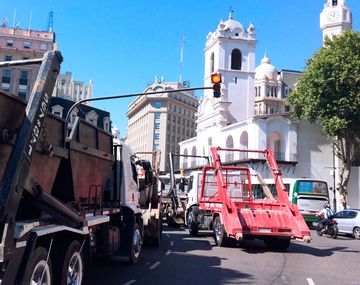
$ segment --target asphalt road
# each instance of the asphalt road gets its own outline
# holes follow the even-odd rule
[[[165,227],[161,244],[159,248],[143,247],[141,259],[136,265],[99,261],[88,268],[86,284],[123,285],[158,284],[156,285],[222,284],[311,285],[360,285],[359,271],[360,267],[359,263],[360,241],[350,237],[340,236],[335,241],[329,237],[318,237],[313,230],[311,244],[305,244],[301,241],[293,241],[286,252],[267,251],[262,241],[247,241],[233,248],[221,248],[216,246],[212,237],[211,232],[201,233],[199,237],[190,237],[185,228],[174,229]]]

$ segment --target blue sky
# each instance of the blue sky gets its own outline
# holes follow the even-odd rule
[[[303,70],[305,63],[322,45],[322,35],[319,25],[319,15],[326,0],[231,0],[214,1],[194,0],[135,0],[131,1],[119,0],[96,1],[12,0],[1,0],[0,18],[8,17],[8,25],[12,27],[16,8],[16,22],[20,23],[20,28],[28,28],[31,13],[31,28],[35,30],[47,30],[49,11],[53,12],[53,25],[59,47],[64,57],[61,72],[71,71],[75,79],[87,82],[93,79],[95,97],[142,92],[149,83],[153,82],[156,76],[163,77],[165,81],[179,81],[180,67],[180,41],[183,34],[185,38],[183,73],[183,80],[189,80],[192,87],[203,85],[204,59],[203,50],[208,32],[216,29],[220,19],[227,19],[231,6],[234,11],[234,19],[242,23],[246,29],[252,21],[255,27],[257,36],[256,60],[258,65],[265,51],[273,64],[277,69]],[[126,114],[129,104],[133,99],[126,99],[98,102],[94,102],[93,106],[110,111],[113,123],[120,127],[121,137],[126,134],[127,119]],[[353,29],[360,31],[360,0],[347,0],[346,2],[353,14]]]

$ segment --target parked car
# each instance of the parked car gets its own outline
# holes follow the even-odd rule
[[[360,239],[360,210],[358,209],[344,209],[334,214],[333,217],[336,220],[339,234],[349,234],[353,235],[356,239]]]

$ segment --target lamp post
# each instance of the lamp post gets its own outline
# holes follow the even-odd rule
[[[336,213],[337,204],[336,197],[336,183],[335,178],[336,180],[335,173],[336,168],[335,163],[335,146],[333,141],[332,157],[333,155],[333,168],[332,172],[333,178],[333,189],[329,188],[331,189],[329,190],[333,190],[333,209]]]

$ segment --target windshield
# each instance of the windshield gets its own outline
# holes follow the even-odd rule
[[[327,183],[323,181],[299,181],[298,180],[296,189],[299,194],[301,193],[310,194],[322,195],[327,196],[328,194]]]

